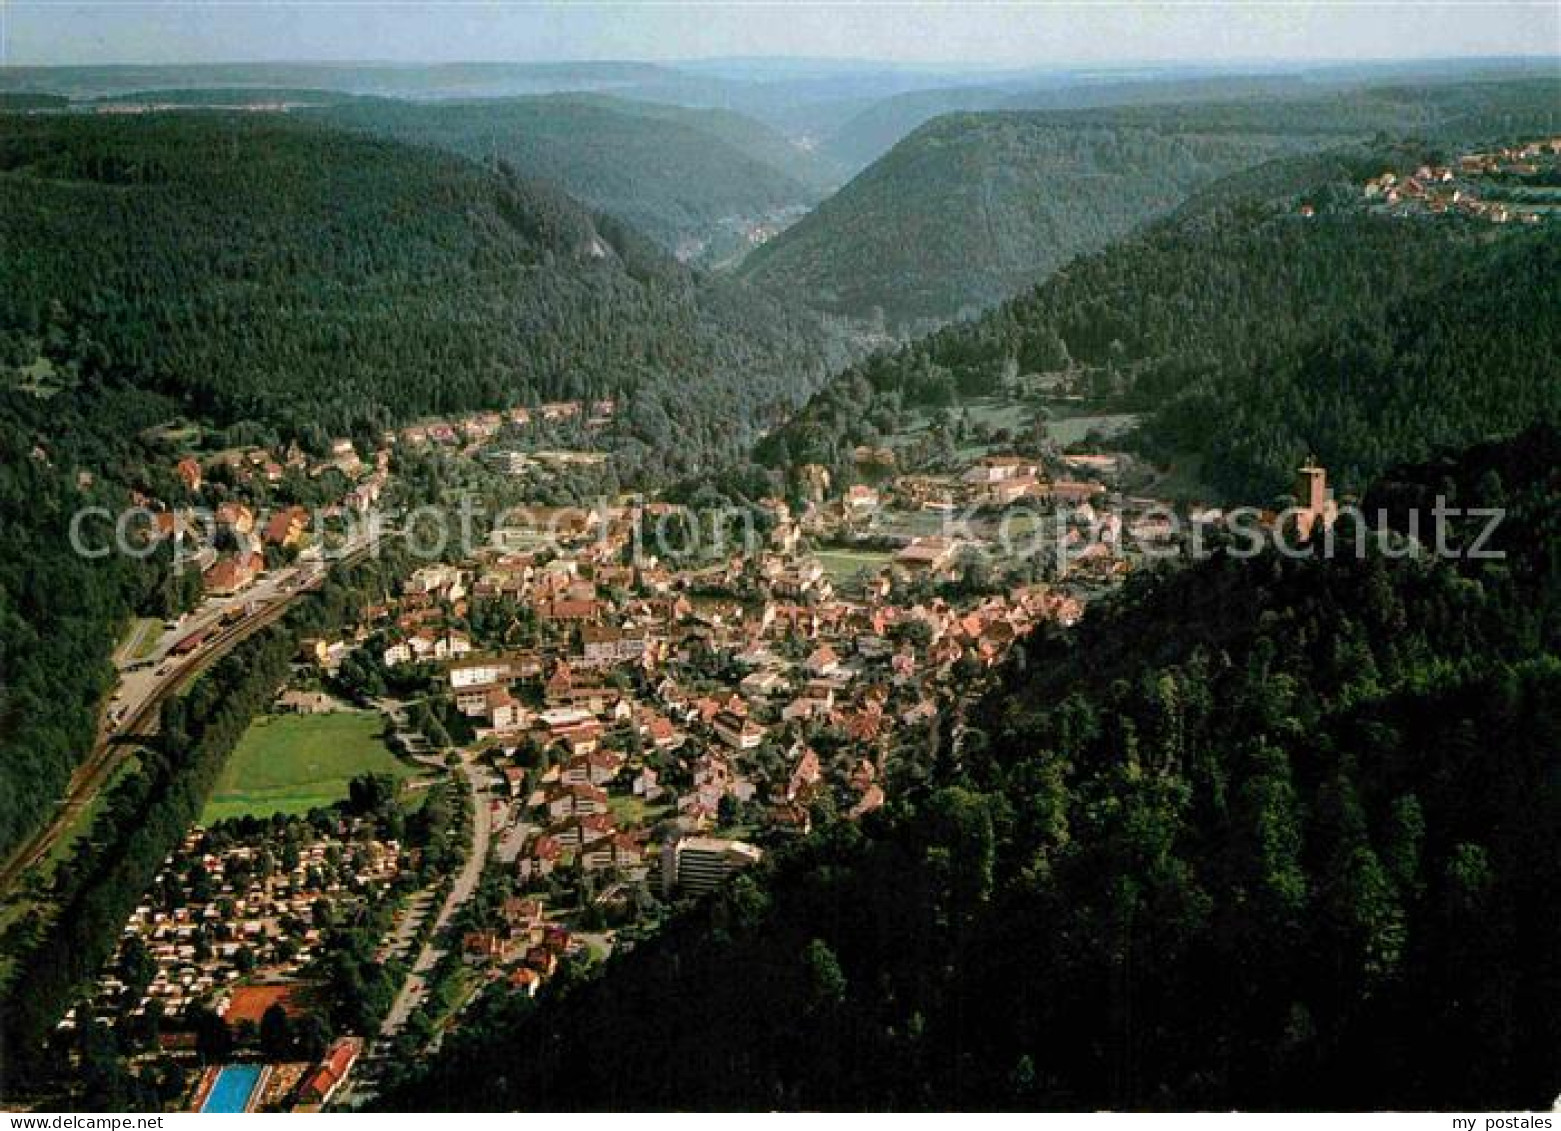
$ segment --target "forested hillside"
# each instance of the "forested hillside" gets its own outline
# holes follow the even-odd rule
[[[893,331],[911,330],[991,306],[1040,278],[1075,255],[1098,249],[1181,203],[1194,189],[1227,173],[1305,146],[1300,139],[1265,133],[1212,133],[1135,127],[1049,115],[995,113],[947,115],[920,128],[803,220],[750,255],[742,273],[763,287],[801,295],[823,311],[882,321]]]
[[[1525,79],[1496,82],[1382,87],[1301,98],[1115,107],[1093,110],[949,114],[919,128],[802,221],[753,253],[743,267],[747,277],[781,292],[805,296],[819,308],[860,318],[883,317],[890,328],[907,331],[993,306],[1075,256],[1102,248],[1147,221],[1168,213],[1201,186],[1267,159],[1387,135],[1442,145],[1548,131],[1561,88],[1554,80]],[[955,98],[957,92],[937,92],[926,99]],[[888,103],[868,113],[894,115]]]
[[[262,110],[286,107],[290,110],[359,101],[374,101],[343,92],[322,89],[275,87],[195,87],[144,90],[108,95],[92,100],[88,108],[99,113],[118,109],[144,107],[202,109],[247,108]]]
[[[1406,508],[1445,494],[1455,506],[1506,506],[1496,562],[1395,556],[1213,559],[1139,579],[1072,630],[1039,636],[1020,649],[958,737],[924,769],[929,782],[876,819],[819,833],[766,873],[746,876],[598,974],[550,989],[538,1003],[496,988],[435,1059],[381,1099],[388,1108],[818,1108],[1499,1109],[1549,1106],[1561,1033],[1561,606],[1555,521],[1561,434],[1544,430],[1388,478],[1371,500],[1406,525]],[[1467,548],[1484,519],[1454,529],[1449,544]]]
[[[654,88],[688,83],[690,77],[670,68],[647,63],[621,61],[565,62],[464,62],[420,64],[357,62],[285,62],[36,66],[12,65],[0,72],[0,90],[18,89],[56,93],[77,99],[161,89],[258,88],[322,89],[375,96],[426,99],[468,97],[500,97],[566,91]]]
[[[812,205],[832,179],[827,166],[761,123],[725,111],[694,110],[586,96],[564,95],[550,97],[433,104],[367,100],[324,113],[330,123],[418,144],[437,146],[483,162],[501,158],[528,176],[556,183],[575,197],[624,220],[671,250],[696,246],[721,234],[720,221],[759,217],[776,210]]]
[[[976,86],[914,91],[885,98],[872,104],[850,118],[823,141],[822,148],[839,162],[855,171],[863,169],[882,156],[919,126],[941,115],[1002,108],[1014,93],[1005,88]]]
[[[92,561],[73,553],[69,539],[71,516],[79,509],[98,505],[116,513],[130,502],[122,482],[148,483],[171,477],[166,470],[146,476],[132,436],[176,410],[173,404],[128,390],[78,389],[44,400],[8,391],[0,393],[0,660],[0,856],[5,854],[50,813],[78,762],[93,746],[98,706],[117,676],[108,660],[118,628],[133,609],[160,616],[179,612],[179,592],[168,584],[166,556],[144,560],[120,555]]]
[[[0,848],[7,852],[46,815],[74,767],[91,747],[97,709],[111,682],[110,651],[126,615],[175,613],[180,599],[154,561],[87,561],[70,552],[69,518],[79,505],[125,506],[130,485],[176,500],[171,454],[143,447],[138,434],[177,415],[220,428],[253,423],[256,435],[295,436],[318,446],[328,435],[363,434],[423,413],[499,407],[546,398],[620,396],[627,433],[614,438],[625,477],[690,473],[741,446],[821,378],[826,366],[816,323],[740,286],[696,279],[618,221],[598,220],[558,191],[437,152],[335,132],[287,118],[210,114],[104,119],[80,117],[8,119],[0,148],[0,512],[7,550],[0,560]]]
[[[593,216],[555,188],[439,153],[280,117],[214,114],[17,120],[0,136],[0,238],[7,248],[0,284],[0,366],[27,366],[39,356],[85,368],[88,380],[109,380],[178,397],[194,415],[224,424],[248,417],[285,430],[377,427],[418,414],[503,405],[551,397],[620,396],[646,445],[663,444],[675,414],[684,430],[665,458],[695,467],[807,392],[825,368],[815,322],[738,285],[703,281],[683,270],[625,225]]]
[[[1222,100],[1264,103],[1284,94],[1293,97],[1316,93],[1300,73],[1265,75],[1207,75],[1189,78],[1170,67],[1165,73],[1146,75],[1137,69],[1121,75],[1104,73],[1010,76],[1004,84],[963,86],[909,92],[880,100],[845,122],[825,139],[823,149],[856,169],[866,166],[923,123],[947,113],[995,110],[1063,110],[1175,103],[1205,103]]]
[[[687,106],[578,94],[574,99],[609,107],[647,120],[677,123],[715,137],[759,162],[778,170],[811,190],[820,194],[835,187],[846,178],[843,168],[826,154],[803,146],[762,121],[735,111],[709,107]]]
[[[0,91],[0,112],[28,112],[42,110],[62,110],[68,106],[68,100],[62,96],[21,90],[22,91]]]
[[[1519,230],[1451,217],[1419,222],[1369,214],[1360,205],[1360,183],[1386,168],[1414,168],[1426,153],[1420,146],[1348,149],[1267,164],[1212,185],[1171,218],[1100,253],[1073,261],[1037,288],[972,322],[956,324],[897,352],[865,361],[833,383],[784,429],[765,438],[760,457],[777,466],[804,459],[843,468],[852,447],[893,431],[908,405],[942,405],[999,389],[1008,373],[1066,374],[1099,400],[1148,414],[1143,441],[1156,456],[1199,455],[1206,481],[1228,497],[1266,502],[1287,487],[1292,468],[1309,453],[1317,454],[1346,488],[1358,489],[1394,460],[1424,458],[1434,446],[1514,430],[1561,407],[1553,359],[1561,341],[1560,244],[1554,224]]]

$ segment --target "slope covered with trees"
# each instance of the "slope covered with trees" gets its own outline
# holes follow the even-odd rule
[[[153,90],[231,88],[290,88],[330,90],[373,96],[417,99],[503,97],[569,91],[674,88],[691,80],[683,72],[651,63],[607,61],[568,61],[564,62],[464,62],[417,64],[390,62],[251,62],[143,64],[88,64],[57,66],[8,66],[0,77],[0,90],[21,89],[55,93],[78,99]]]
[[[1352,89],[1320,96],[1070,110],[953,113],[922,125],[802,221],[752,253],[742,269],[749,278],[784,293],[801,295],[822,309],[859,318],[882,316],[890,329],[908,332],[989,307],[1039,280],[1076,255],[1094,251],[1174,208],[1204,184],[1268,159],[1378,137],[1417,137],[1434,146],[1549,129],[1560,87],[1551,79],[1516,80]],[[893,116],[887,103],[873,112]],[[954,91],[926,97],[955,98]]]
[[[182,611],[183,593],[169,581],[166,554],[142,560],[120,555],[93,561],[73,553],[70,541],[71,518],[80,509],[99,506],[116,513],[130,502],[123,487],[139,454],[127,437],[167,416],[173,405],[135,393],[82,390],[61,393],[46,401],[10,392],[0,393],[0,641],[0,855],[5,855],[50,814],[78,762],[93,746],[98,706],[116,679],[109,659],[118,628],[133,611],[161,617]],[[88,527],[89,545],[100,545],[103,527]]]
[[[1095,250],[1178,205],[1195,187],[1298,146],[1296,140],[1264,133],[1208,133],[1140,128],[1040,114],[951,114],[921,127],[803,220],[748,256],[742,274],[763,286],[799,296],[829,312],[882,320],[893,330],[911,329],[991,306],[1079,253]]]
[[[375,428],[416,415],[563,397],[620,396],[653,446],[675,414],[688,429],[668,459],[698,464],[807,391],[826,367],[815,321],[739,285],[703,280],[679,267],[624,224],[592,215],[553,187],[439,153],[276,116],[154,114],[127,121],[72,118],[17,120],[0,139],[0,238],[8,249],[0,277],[0,366],[24,366],[45,355],[91,367],[91,376],[178,397],[194,415],[223,424],[250,417],[285,430]]]
[[[442,147],[480,161],[503,159],[527,175],[558,184],[576,198],[629,223],[670,250],[694,247],[720,233],[720,222],[813,204],[831,179],[827,167],[765,125],[728,111],[687,109],[584,95],[448,103],[368,101],[330,110],[323,115],[334,124],[420,144]]]
[[[1385,168],[1413,168],[1426,156],[1424,148],[1373,146],[1278,161],[1233,175],[1192,198],[1175,216],[1098,254],[1075,260],[1038,287],[987,314],[856,366],[819,393],[804,411],[762,443],[759,456],[776,467],[804,460],[845,468],[852,447],[894,431],[907,409],[996,392],[1015,374],[1063,375],[1101,402],[1147,414],[1142,441],[1154,456],[1199,455],[1206,480],[1227,497],[1267,502],[1288,486],[1291,469],[1311,451],[1329,465],[1345,488],[1359,489],[1392,461],[1422,458],[1435,446],[1510,431],[1561,408],[1552,362],[1558,342],[1558,238],[1553,224],[1516,230],[1450,217],[1416,221],[1373,215],[1360,206],[1360,184]]]
[[[644,945],[533,1000],[495,989],[434,1060],[380,1100],[393,1108],[1028,1108],[1487,1109],[1549,1106],[1555,1089],[1553,1053],[1561,1038],[1561,594],[1555,514],[1561,434],[1544,430],[1386,478],[1372,498],[1400,529],[1439,493],[1456,506],[1506,506],[1490,560],[1408,557],[1392,538],[1364,556],[1214,558],[1139,578],[1073,629],[1031,638],[959,731],[922,769],[928,780],[875,819],[818,833],[765,873],[745,875]],[[1485,520],[1455,521],[1448,543],[1468,549]]]

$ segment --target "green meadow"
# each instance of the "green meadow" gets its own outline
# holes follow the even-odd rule
[[[276,813],[299,814],[346,799],[351,778],[369,772],[388,774],[402,780],[415,772],[396,758],[381,739],[382,721],[374,712],[341,712],[319,715],[264,715],[251,724],[228,762],[202,815],[203,823],[247,815],[266,817]]]

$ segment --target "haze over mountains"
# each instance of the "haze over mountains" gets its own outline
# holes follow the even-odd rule
[[[840,170],[762,123],[727,110],[687,108],[594,95],[569,94],[534,98],[411,104],[385,100],[363,100],[331,107],[318,115],[334,125],[444,148],[480,161],[503,161],[528,175],[557,183],[591,206],[621,218],[686,259],[714,256],[744,246],[742,226],[786,213],[797,214],[816,203],[838,178]]]
[[[879,333],[905,334],[989,307],[1046,274],[1073,254],[1093,249],[1176,206],[1193,190],[1228,172],[1349,137],[1435,126],[1446,114],[1439,102],[1453,80],[1515,80],[1546,73],[1541,61],[1509,59],[1434,63],[1226,68],[1170,66],[1111,69],[979,70],[812,61],[721,60],[675,65],[623,62],[532,64],[233,64],[7,69],[0,73],[0,98],[69,98],[69,104],[287,105],[340,126],[441,148],[558,185],[592,207],[625,221],[683,259],[707,267],[735,267],[758,284]]]

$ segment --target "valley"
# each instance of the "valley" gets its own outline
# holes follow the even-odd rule
[[[0,77],[0,969],[0,1097],[36,1111],[1528,1109],[1553,1096],[1561,861],[1555,706],[1561,650],[1555,521],[1561,350],[1561,78],[1522,59],[1335,66],[1027,70],[708,60],[671,62],[3,67]]]

